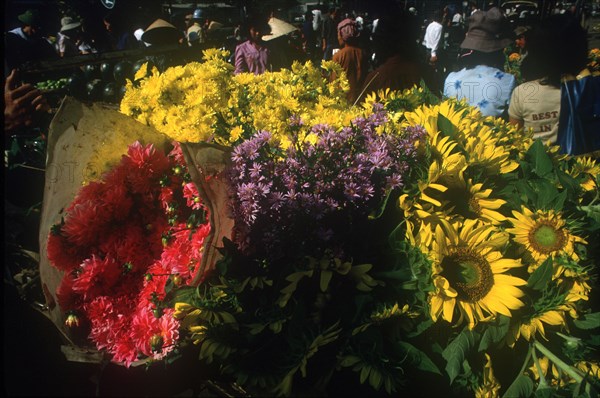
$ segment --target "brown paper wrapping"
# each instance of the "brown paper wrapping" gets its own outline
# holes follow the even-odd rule
[[[70,329],[65,326],[65,315],[58,306],[55,293],[64,273],[51,265],[47,257],[46,243],[52,225],[60,222],[63,211],[74,199],[79,189],[87,182],[97,179],[112,166],[118,163],[123,155],[127,153],[128,146],[137,140],[146,145],[151,143],[159,148],[168,149],[171,140],[153,128],[140,123],[105,104],[87,105],[66,96],[51,123],[48,138],[45,184],[39,235],[40,251],[40,277],[46,301],[45,315],[56,325],[68,344],[63,350],[69,353],[68,359],[83,362],[100,362],[102,357],[91,345],[79,346],[75,343]],[[219,256],[218,248],[224,237],[230,237],[233,222],[229,216],[227,205],[227,188],[222,178],[229,155],[228,148],[207,144],[182,144],[183,152],[189,167],[190,174],[210,212],[210,220],[213,227],[210,234],[206,240],[201,268],[195,283],[200,283],[204,272],[212,269]]]

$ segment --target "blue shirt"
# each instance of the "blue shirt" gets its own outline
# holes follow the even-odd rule
[[[488,66],[481,65],[470,69],[465,68],[457,72],[453,72],[449,74],[445,81],[444,88],[444,97],[454,97],[460,99],[465,98],[470,105],[478,107],[484,116],[501,116],[507,108],[513,90],[516,84],[516,80],[514,76],[496,68]]]

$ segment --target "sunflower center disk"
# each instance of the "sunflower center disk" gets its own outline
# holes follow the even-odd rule
[[[460,250],[457,252],[444,258],[442,265],[443,270],[442,275],[448,280],[450,284],[457,292],[459,299],[466,301],[474,302],[483,299],[494,285],[494,280],[492,271],[489,264],[484,258],[477,254],[464,250]]]
[[[559,250],[563,248],[565,239],[564,232],[556,229],[554,225],[548,222],[540,222],[540,224],[530,232],[529,239],[532,247],[539,252],[546,254]]]

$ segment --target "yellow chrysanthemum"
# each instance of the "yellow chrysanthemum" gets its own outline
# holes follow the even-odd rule
[[[495,398],[499,396],[499,391],[501,386],[495,377],[493,371],[491,358],[487,353],[485,354],[486,360],[486,364],[484,365],[483,378],[483,384],[475,390],[475,398]]]
[[[523,207],[521,212],[515,211],[512,212],[514,218],[507,218],[512,224],[514,228],[508,228],[506,231],[514,235],[514,240],[522,245],[533,258],[535,263],[530,266],[529,272],[533,272],[533,270],[549,257],[554,257],[562,255],[566,255],[576,261],[579,259],[574,250],[574,246],[575,242],[586,243],[585,240],[570,233],[566,226],[565,220],[558,214],[552,210],[546,211],[539,210],[534,213],[527,208]]]
[[[495,236],[497,231],[493,226],[482,224],[473,220],[467,220],[463,223],[455,223],[449,228],[436,227],[430,256],[433,262],[432,275],[435,291],[429,295],[430,315],[435,322],[441,317],[449,323],[455,319],[455,308],[460,314],[459,322],[465,317],[472,329],[477,322],[487,320],[499,313],[511,318],[511,312],[523,306],[523,302],[518,299],[525,294],[517,287],[527,284],[524,280],[504,273],[508,270],[522,266],[520,260],[504,258],[497,248],[499,243]]]
[[[516,53],[511,53],[509,56],[509,61],[511,62],[515,62],[520,60],[521,58],[520,54]]]

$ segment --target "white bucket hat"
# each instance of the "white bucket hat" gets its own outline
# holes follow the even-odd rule
[[[60,32],[62,32],[70,30],[77,28],[81,26],[81,22],[80,21],[76,21],[72,18],[67,16],[61,19],[61,27]]]

